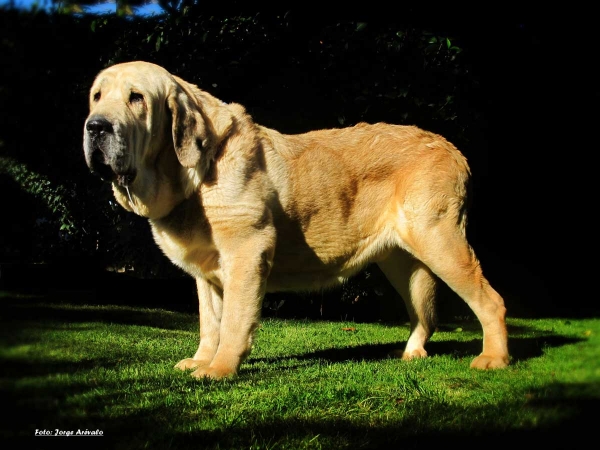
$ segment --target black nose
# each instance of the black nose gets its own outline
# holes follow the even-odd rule
[[[93,117],[87,120],[86,126],[86,130],[93,136],[104,134],[113,133],[113,126],[109,121],[102,117]]]

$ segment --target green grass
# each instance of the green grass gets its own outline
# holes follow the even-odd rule
[[[44,298],[4,293],[0,295],[0,344],[2,413],[0,432],[10,449],[31,439],[35,448],[50,448],[57,438],[34,437],[35,430],[102,430],[102,438],[59,438],[58,444],[75,443],[80,448],[224,449],[413,448],[456,445],[463,449],[502,444],[521,449],[532,439],[545,448],[574,448],[595,441],[595,427],[586,424],[597,415],[600,397],[600,319],[508,319],[512,357],[512,365],[506,370],[484,372],[469,369],[469,362],[481,349],[481,330],[476,322],[443,323],[427,347],[431,358],[409,362],[386,358],[388,351],[404,346],[409,332],[407,324],[383,324],[265,319],[259,330],[254,351],[236,378],[220,381],[196,380],[172,367],[181,359],[194,354],[198,339],[197,316],[156,309],[52,303]]]

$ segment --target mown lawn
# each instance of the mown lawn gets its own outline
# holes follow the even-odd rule
[[[593,424],[600,404],[600,319],[508,319],[513,364],[506,370],[481,372],[469,369],[470,360],[481,350],[481,330],[476,322],[441,323],[428,348],[431,358],[406,363],[386,356],[391,349],[403,347],[408,335],[408,324],[397,324],[265,319],[258,333],[255,349],[237,377],[223,381],[196,380],[172,367],[181,359],[193,355],[198,343],[198,316],[161,309],[51,302],[47,298],[2,292],[0,296],[0,345],[2,410],[1,435],[10,448],[45,448],[68,444],[81,448],[223,449],[416,448],[456,446],[460,448],[486,448],[506,445],[515,448],[574,448],[597,443]],[[102,431],[102,436],[35,436],[36,430],[50,432]]]

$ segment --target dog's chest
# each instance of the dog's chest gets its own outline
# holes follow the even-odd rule
[[[195,278],[202,277],[216,281],[219,277],[217,273],[219,269],[219,255],[216,249],[204,238],[196,233],[185,233],[181,234],[170,232],[156,225],[152,227],[155,240],[166,256],[175,264]]]
[[[184,207],[174,211],[167,220],[150,221],[154,239],[166,256],[175,264],[195,278],[201,277],[217,281],[219,277],[219,254],[211,238],[210,228],[204,216],[197,207],[191,206],[192,202]]]

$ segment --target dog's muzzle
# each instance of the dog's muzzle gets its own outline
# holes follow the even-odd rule
[[[123,156],[118,149],[118,140],[113,127],[112,123],[105,118],[100,116],[92,116],[86,121],[85,128],[85,144],[84,149],[86,162],[91,171],[105,181],[112,182],[116,182],[122,186],[127,186],[132,183],[136,176],[136,172],[126,167]]]

